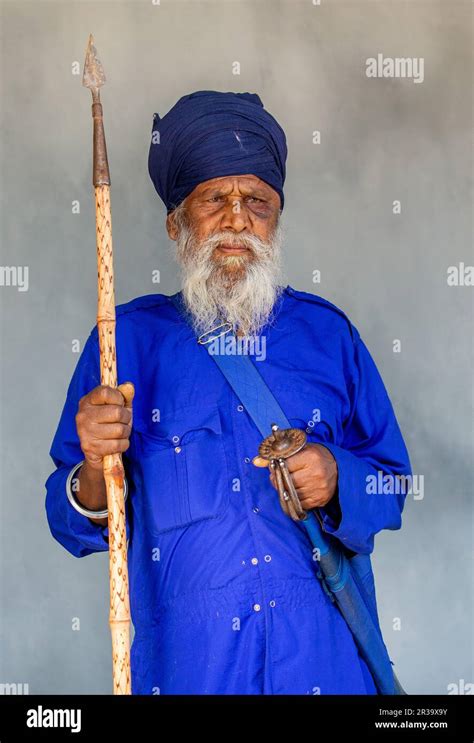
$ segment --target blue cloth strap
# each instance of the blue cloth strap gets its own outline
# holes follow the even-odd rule
[[[209,353],[222,372],[261,434],[264,438],[272,434],[271,425],[275,422],[281,429],[291,428],[291,425],[273,394],[250,359],[248,355],[233,355],[215,354]]]

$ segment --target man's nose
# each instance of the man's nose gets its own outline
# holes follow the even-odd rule
[[[239,199],[233,199],[226,204],[224,212],[221,218],[220,228],[223,230],[230,229],[237,233],[244,231],[250,227],[250,222],[245,204],[244,206]]]

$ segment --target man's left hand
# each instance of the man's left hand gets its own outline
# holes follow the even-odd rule
[[[310,443],[306,445],[304,449],[285,460],[287,466],[290,473],[303,509],[308,510],[325,506],[333,497],[337,491],[338,477],[337,464],[331,452],[325,447],[319,444]],[[253,459],[253,463],[257,466],[269,466],[269,461],[258,456]],[[270,481],[277,491],[277,485],[274,473],[270,470]]]

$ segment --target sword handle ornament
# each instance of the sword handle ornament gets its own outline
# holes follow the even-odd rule
[[[303,521],[307,519],[307,514],[302,507],[292,478],[285,460],[300,451],[306,446],[307,440],[306,434],[303,430],[293,428],[281,430],[277,424],[272,424],[272,433],[262,441],[259,447],[259,456],[269,461],[269,465],[275,476],[280,504],[284,512],[295,521]]]

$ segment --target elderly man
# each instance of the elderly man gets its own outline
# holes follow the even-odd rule
[[[324,299],[280,284],[281,217],[287,151],[284,132],[255,94],[202,91],[181,98],[162,120],[155,113],[149,159],[150,176],[167,208],[167,233],[176,243],[183,288],[177,295],[149,294],[117,307],[118,390],[100,386],[97,327],[92,330],[75,370],[50,454],[57,469],[47,479],[46,509],[52,534],[68,551],[79,557],[108,549],[105,487],[102,472],[103,455],[122,451],[128,485],[127,524],[131,608],[135,634],[131,652],[133,694],[378,694],[377,687],[344,619],[317,578],[318,564],[302,523],[290,519],[280,506],[273,475],[257,453],[262,438],[253,420],[212,357],[205,341],[219,343],[225,323],[235,331],[234,339],[255,339],[244,347],[292,425],[307,432],[308,445],[287,460],[303,510],[317,512],[324,527],[349,553],[371,554],[377,531],[400,528],[404,495],[395,489],[376,494],[367,485],[381,474],[394,478],[411,474],[409,458],[384,384],[359,333],[342,311]],[[71,493],[71,473],[78,487]]]

